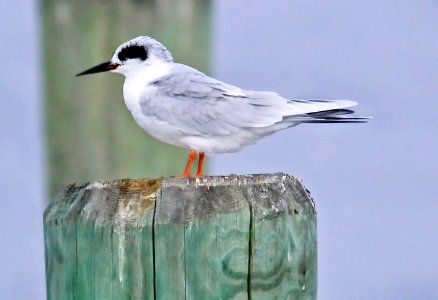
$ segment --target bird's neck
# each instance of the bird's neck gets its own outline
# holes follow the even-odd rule
[[[123,91],[125,102],[130,110],[132,111],[137,104],[140,100],[142,95],[147,89],[152,88],[151,84],[169,74],[171,67],[171,62],[155,62],[151,64],[147,65],[140,65],[133,68],[128,72],[124,74],[126,76],[123,88]]]
[[[129,71],[125,71],[124,74],[126,78],[126,81],[131,81],[140,83],[144,86],[145,85],[149,85],[165,76],[169,73],[171,66],[171,62],[159,61],[154,61],[147,64],[140,64],[130,67]]]

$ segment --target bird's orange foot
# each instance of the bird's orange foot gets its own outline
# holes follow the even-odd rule
[[[191,169],[194,159],[196,155],[196,151],[193,149],[191,149],[189,153],[188,160],[186,166],[182,175],[184,177],[190,177],[191,175]],[[203,161],[204,163],[205,154],[204,152],[200,152],[198,158],[198,164],[196,176],[200,177],[203,176]]]
[[[182,175],[184,177],[190,177],[191,175],[191,167],[193,163],[196,153],[194,149],[191,149],[189,153],[188,160],[186,166]]]
[[[198,157],[199,159],[198,158],[198,163],[197,174],[195,174],[199,177],[203,176],[203,165],[205,154],[204,152],[200,152]]]

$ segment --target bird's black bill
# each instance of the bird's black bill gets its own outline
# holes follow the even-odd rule
[[[76,75],[77,76],[79,76],[91,74],[108,71],[116,69],[119,65],[120,64],[113,63],[110,61],[108,61],[93,67]]]

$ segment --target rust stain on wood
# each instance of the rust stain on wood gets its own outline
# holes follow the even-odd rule
[[[123,179],[115,182],[115,183],[119,190],[118,212],[124,214],[120,217],[133,220],[137,220],[146,211],[154,208],[158,190],[161,188],[162,180],[160,179]]]

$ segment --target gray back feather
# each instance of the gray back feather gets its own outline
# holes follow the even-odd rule
[[[228,135],[246,129],[268,127],[282,121],[287,108],[287,100],[272,92],[259,92],[245,91],[212,78],[194,69],[184,65],[176,64],[171,74],[160,79],[153,83],[155,94],[149,94],[142,99],[141,104],[143,113],[151,117],[166,121],[170,125],[176,127],[185,134],[194,135]]]

